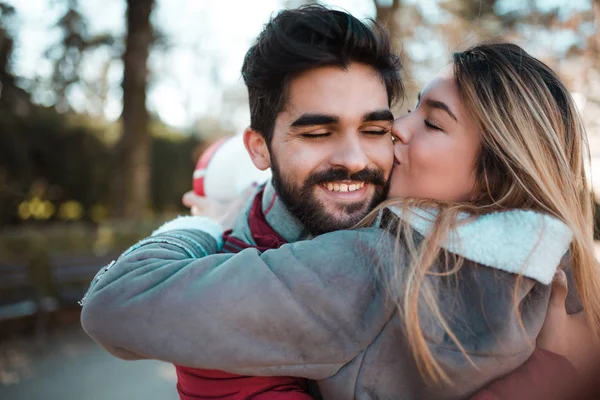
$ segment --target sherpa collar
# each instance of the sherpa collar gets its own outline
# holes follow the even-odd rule
[[[270,179],[265,185],[262,204],[263,209],[263,213],[269,225],[289,243],[308,239],[311,237],[308,231],[302,224],[287,208],[276,192]]]
[[[561,259],[569,248],[573,234],[566,224],[551,216],[528,210],[511,210],[487,214],[468,221],[466,215],[461,215],[456,229],[442,245],[449,251],[486,266],[495,268],[511,273],[520,274],[538,281],[543,284],[550,284]],[[436,213],[432,210],[416,209],[407,216],[412,227],[422,235],[426,235],[432,228]],[[402,209],[390,207],[390,211],[403,218]]]
[[[252,237],[249,226],[248,221],[251,205],[255,195],[263,189],[262,208],[263,213],[268,224],[289,243],[311,238],[308,232],[291,212],[287,210],[284,204],[276,193],[271,181],[270,180],[264,184],[258,187],[247,204],[243,212],[243,218],[238,218],[234,225],[232,235],[252,245],[256,245]]]

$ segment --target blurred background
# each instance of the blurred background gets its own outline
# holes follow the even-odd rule
[[[242,132],[249,120],[247,94],[239,73],[245,52],[270,16],[281,9],[314,2],[298,0],[0,0],[0,398],[15,400],[50,399],[176,399],[174,370],[170,365],[152,361],[126,362],[113,358],[88,339],[79,326],[79,301],[96,271],[130,245],[173,215],[186,212],[181,205],[181,195],[191,188],[193,166],[204,148],[217,138]],[[413,104],[419,88],[449,60],[451,52],[485,39],[500,38],[516,42],[554,68],[570,88],[586,121],[591,142],[592,176],[600,174],[600,76],[600,0],[339,0],[319,3],[345,9],[361,19],[372,18],[386,25],[404,62],[408,98],[394,110],[397,116]]]

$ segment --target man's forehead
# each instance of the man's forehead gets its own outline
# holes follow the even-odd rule
[[[331,66],[321,67],[306,71],[290,81],[287,92],[285,110],[291,114],[316,113],[324,113],[342,116],[345,111],[352,111],[353,115],[358,112],[365,113],[379,109],[388,107],[388,95],[385,85],[377,71],[371,67],[360,64],[352,63],[346,68]]]

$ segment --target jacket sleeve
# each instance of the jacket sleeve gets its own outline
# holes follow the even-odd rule
[[[391,317],[393,310],[385,307],[385,300],[377,282],[375,273],[382,236],[381,231],[372,227],[356,231],[339,231],[323,235],[309,241],[299,242],[261,253],[254,249],[247,249],[237,254],[216,254],[215,239],[202,231],[184,230],[162,233],[141,242],[123,255],[96,280],[85,299],[81,319],[84,328],[90,336],[111,353],[122,358],[152,358],[197,368],[216,369],[235,373],[257,375],[289,375],[320,379],[330,376],[369,345]]]

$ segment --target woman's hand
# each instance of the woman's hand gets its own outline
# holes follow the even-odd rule
[[[597,368],[600,361],[600,344],[594,337],[588,325],[583,312],[571,315],[566,314],[565,302],[568,292],[566,273],[559,269],[555,275],[552,284],[552,291],[545,321],[537,341],[537,347],[559,354],[567,358],[579,372],[588,371]]]
[[[566,275],[562,270],[558,270],[552,282],[552,290],[545,321],[537,341],[537,347],[547,352],[536,350],[528,360],[513,372],[492,382],[470,399],[481,400],[578,399],[598,398],[587,396],[595,392],[593,378],[600,351],[600,347],[593,337],[582,312],[572,315],[567,314],[565,303],[568,292]]]
[[[228,202],[221,202],[197,195],[195,192],[191,191],[185,193],[182,198],[183,205],[190,208],[191,214],[197,216],[204,216],[210,218],[221,225],[226,230],[231,229],[237,219],[241,214],[247,201],[255,193],[255,187],[250,187],[239,196]]]

